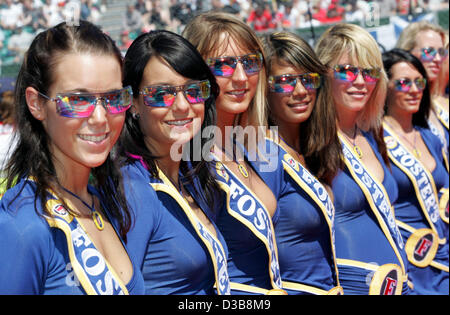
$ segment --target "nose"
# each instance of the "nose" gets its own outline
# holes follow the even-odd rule
[[[415,82],[413,82],[409,91],[409,93],[413,94],[418,93],[420,92]]]
[[[434,62],[440,64],[443,60],[443,59],[439,52],[437,52],[433,60]]]
[[[304,86],[300,79],[298,78],[296,81],[296,85],[294,90],[292,94],[294,97],[297,96],[303,96],[307,94],[308,92],[308,91]]]
[[[360,85],[365,84],[365,80],[363,76],[361,71],[360,71],[357,76],[355,80],[354,82],[353,80],[353,84],[358,84]]]
[[[97,100],[96,105],[92,114],[90,115],[89,120],[92,123],[105,123],[107,119],[107,115],[108,113],[106,107],[106,101],[100,98],[98,99]]]
[[[190,106],[190,104],[186,98],[186,97],[183,92],[179,91],[178,91],[175,97],[174,103],[172,105],[172,110],[180,112],[186,112],[189,110]]]
[[[234,71],[232,76],[232,80],[237,81],[244,81],[248,79],[247,75],[241,62],[240,60],[238,63],[237,61],[236,67]]]

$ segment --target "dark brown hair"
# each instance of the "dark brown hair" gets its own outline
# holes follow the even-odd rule
[[[13,187],[17,179],[33,178],[36,185],[35,208],[39,198],[44,213],[51,216],[50,209],[46,209],[46,203],[48,196],[48,191],[60,186],[49,148],[49,138],[41,122],[33,117],[28,108],[25,93],[26,88],[31,87],[46,95],[55,79],[53,69],[63,55],[71,52],[105,56],[114,56],[122,69],[122,58],[119,50],[111,38],[90,22],[80,21],[79,26],[69,26],[64,22],[38,34],[33,41],[25,55],[24,60],[17,78],[15,89],[15,101],[16,123],[18,135],[18,143],[6,167],[7,177],[7,188]],[[91,182],[98,190],[111,215],[120,224],[120,233],[124,239],[131,225],[131,215],[128,209],[122,186],[122,179],[119,169],[109,154],[106,160],[102,165],[91,170]],[[20,196],[21,190],[13,200]]]

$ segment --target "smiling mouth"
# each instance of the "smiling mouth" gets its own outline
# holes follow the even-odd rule
[[[89,135],[79,134],[78,137],[83,140],[86,141],[88,141],[98,143],[104,140],[108,137],[109,133],[105,133],[105,134],[94,136],[96,135]]]
[[[290,107],[294,107],[292,108],[299,107],[303,107],[308,106],[310,102],[308,101],[309,102],[293,103],[287,105]]]
[[[166,123],[171,126],[183,126],[187,124],[192,122],[193,121],[192,117],[191,119],[178,120],[168,121]]]
[[[364,92],[348,92],[348,94],[356,96],[364,96],[368,93]]]
[[[248,91],[244,89],[242,90],[237,90],[226,92],[228,94],[234,96],[241,96],[246,95],[244,94]]]

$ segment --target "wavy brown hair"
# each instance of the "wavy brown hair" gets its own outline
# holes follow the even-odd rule
[[[335,108],[329,104],[330,95],[329,82],[327,78],[327,67],[322,64],[309,44],[298,36],[290,32],[285,31],[262,35],[262,42],[264,46],[266,57],[266,67],[269,76],[274,61],[282,61],[298,69],[302,69],[306,72],[312,72],[320,74],[322,79],[321,86],[317,91],[317,95],[314,107],[310,117],[304,122],[300,124],[300,152],[305,158],[306,163],[311,172],[321,181],[329,185],[341,167],[341,158],[340,160],[341,146],[337,134],[336,115]],[[269,118],[269,124],[274,126],[274,122]]]

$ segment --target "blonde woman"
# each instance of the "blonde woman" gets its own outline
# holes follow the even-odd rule
[[[406,294],[409,290],[407,283],[407,261],[402,238],[395,221],[392,206],[398,195],[397,185],[389,170],[385,144],[382,137],[381,120],[387,81],[379,49],[376,42],[367,31],[358,26],[350,24],[338,24],[328,29],[320,38],[315,49],[319,58],[329,69],[331,96],[330,105],[335,107],[337,114],[338,135],[342,145],[344,168],[335,178],[332,185],[335,209],[336,251],[340,282],[346,294]]]
[[[217,224],[227,243],[229,251],[228,267],[232,293],[237,294],[263,294],[282,293],[277,251],[271,217],[276,216],[277,202],[273,193],[249,164],[249,154],[255,151],[258,132],[266,126],[267,111],[265,103],[266,76],[264,66],[264,56],[262,47],[255,33],[242,21],[230,14],[214,12],[208,12],[195,17],[186,27],[183,34],[199,51],[216,77],[221,92],[216,100],[217,120],[217,132],[212,154],[216,161],[217,179],[228,200],[221,212],[217,216]],[[232,141],[233,136],[237,136],[237,141]],[[240,154],[240,147],[246,154]],[[262,138],[266,135],[263,129]]]
[[[442,149],[447,171],[449,170],[448,163],[449,129],[449,103],[448,98],[440,96],[440,90],[442,90],[440,79],[440,74],[444,65],[444,61],[448,59],[448,36],[442,28],[438,26],[425,21],[412,23],[403,30],[397,43],[396,47],[410,52],[422,61],[427,73],[427,81],[430,86],[432,105],[428,121],[432,132],[440,138],[442,145]]]

